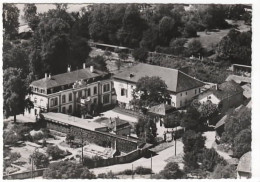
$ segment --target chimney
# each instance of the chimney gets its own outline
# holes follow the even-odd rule
[[[45,79],[49,78],[48,77],[48,74],[46,72],[45,74]]]
[[[93,73],[94,71],[94,66],[90,66],[90,72]]]
[[[71,70],[71,66],[69,65],[68,64],[67,72],[70,72]]]
[[[49,79],[51,79],[51,72],[49,75]]]
[[[84,62],[83,64],[83,69],[87,68],[86,67],[86,64]]]

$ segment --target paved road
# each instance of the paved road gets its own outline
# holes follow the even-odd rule
[[[132,169],[132,163],[134,168],[141,166],[149,168],[151,167],[151,158],[141,158],[131,163],[114,165],[105,167],[96,168],[91,170],[92,171],[97,175],[97,174],[104,173],[111,171],[115,173],[122,171],[123,171],[126,169]],[[153,172],[157,173],[161,171],[165,166],[168,163],[164,161],[174,155],[174,150],[175,146],[172,146],[158,153],[158,155],[154,156],[152,159],[152,168]],[[183,152],[183,145],[181,142],[177,142],[177,148],[176,153],[177,155]]]

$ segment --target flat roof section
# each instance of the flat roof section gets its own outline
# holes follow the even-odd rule
[[[41,114],[45,117],[44,118],[56,121],[57,122],[62,123],[66,125],[70,125],[79,127],[85,129],[93,131],[98,128],[107,128],[107,126],[103,125],[103,124],[91,121],[85,120],[87,119],[83,119],[76,117],[60,113],[49,112],[47,113],[43,113]]]

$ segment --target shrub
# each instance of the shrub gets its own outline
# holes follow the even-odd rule
[[[44,154],[40,152],[37,151],[33,153],[30,157],[30,163],[32,158],[33,160],[33,162],[35,166],[39,169],[40,168],[45,168],[49,165],[49,161],[48,157]]]
[[[164,168],[159,174],[165,179],[178,179],[182,178],[184,174],[183,173],[179,168],[178,164],[173,162],[169,162]]]
[[[150,168],[145,168],[141,166],[139,166],[135,169],[135,173],[138,174],[143,175],[147,174],[151,174],[152,172]]]
[[[52,146],[50,145],[48,146],[46,151],[48,155],[52,157],[53,160],[56,160],[64,157],[65,151],[61,150],[58,146]]]
[[[120,179],[111,171],[107,173],[104,173],[98,174],[97,178],[106,179]]]
[[[131,175],[135,172],[130,169],[127,169],[121,172],[119,172],[119,174],[126,175]]]
[[[35,133],[32,137],[33,141],[37,141],[40,140],[44,138],[44,134],[41,132],[37,132],[39,133]]]

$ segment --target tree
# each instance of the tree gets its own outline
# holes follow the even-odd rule
[[[168,46],[170,41],[173,37],[177,37],[178,35],[177,26],[175,24],[175,20],[168,16],[166,16],[162,18],[159,23],[159,29],[160,45],[164,46]]]
[[[250,151],[251,151],[251,141],[252,143],[251,129],[244,129],[238,133],[234,139],[233,145],[232,150],[233,148],[233,156],[239,158],[244,154]]]
[[[252,36],[252,32],[250,31],[246,32],[242,32],[242,33],[236,30],[232,29],[226,36],[222,38],[220,42],[218,43],[216,51],[218,60],[229,61],[234,64],[240,64],[251,65],[251,56],[252,52],[251,48]]]
[[[150,28],[149,28],[143,32],[142,40],[140,42],[140,47],[150,51],[154,51],[156,46],[159,44],[159,33],[158,26],[153,24],[152,25],[151,23]],[[145,57],[144,61],[146,59]]]
[[[185,44],[187,40],[184,38],[175,38],[177,39],[172,39],[170,43],[170,47],[172,48],[172,54],[177,55],[183,55],[184,51],[184,44]]]
[[[185,114],[184,112],[183,115],[183,116],[180,121],[180,125],[183,127],[187,130],[202,131],[204,130],[206,124],[206,120],[201,118],[199,113],[198,110],[193,107],[188,107]]]
[[[209,149],[205,148],[204,147],[203,151],[199,157],[199,162],[200,160],[201,164],[200,168],[207,171],[213,172],[213,171],[218,164],[226,165],[226,161],[216,152],[214,148]]]
[[[234,110],[229,113],[228,113],[224,128],[224,132],[222,134],[220,142],[223,143],[227,143],[231,145],[233,144],[235,138],[238,134],[241,131],[245,129],[250,129],[251,127],[251,110],[247,108],[243,111],[236,111]]]
[[[192,39],[188,44],[187,47],[187,51],[190,57],[192,55],[198,57],[198,56],[202,56],[203,50],[203,49],[202,45],[200,41],[196,39]]]
[[[40,21],[39,16],[37,14],[37,9],[36,5],[32,3],[33,4],[25,4],[24,7],[23,12],[24,10],[24,17],[23,17],[28,24],[30,28],[31,28],[34,32],[37,27]]]
[[[231,179],[236,179],[237,177],[237,170],[236,172],[237,167],[236,165],[228,164],[229,165],[218,164],[211,175],[211,178],[214,179],[224,179],[222,178],[228,179],[226,178]]]
[[[201,153],[203,148],[205,148],[205,142],[206,138],[200,133],[196,133],[196,132],[192,130],[188,130],[183,134],[182,141],[184,145],[184,153],[190,152]]]
[[[73,163],[73,162],[62,161],[60,162],[51,163],[45,171],[44,170],[43,178],[50,179],[95,179],[96,177],[93,173],[88,170],[88,168],[82,166],[82,164]]]
[[[141,17],[140,12],[137,5],[135,4],[129,4],[125,10],[125,12],[122,21],[122,26],[117,32],[117,37],[120,43],[120,45],[126,46],[132,48],[138,47],[140,42],[142,38],[142,34],[146,27],[146,23],[145,22]]]
[[[33,160],[33,164],[38,168],[36,169],[45,168],[49,165],[49,161],[48,157],[44,154],[38,151],[36,151],[31,155],[30,156],[30,163],[32,162],[31,160]]]
[[[64,151],[60,149],[57,145],[53,146],[49,145],[47,148],[46,153],[49,155],[47,156],[51,156],[53,160],[55,160],[59,159],[63,157]]]
[[[13,40],[18,34],[19,22],[18,17],[19,19],[19,9],[13,4],[8,3],[4,3],[3,6],[3,15],[2,13],[3,19],[3,24],[4,36],[5,38]]]
[[[14,122],[16,122],[16,115],[21,113],[24,111],[25,101],[25,97],[26,91],[25,93],[24,83],[21,77],[21,73],[22,74],[20,69],[13,68],[9,68],[5,70],[4,69],[3,80],[3,85],[4,91],[3,95],[4,101],[4,112],[6,117],[13,116],[14,116]]]
[[[147,62],[146,61],[148,57],[148,51],[144,48],[136,48],[138,49],[134,49],[132,53],[133,58],[134,56],[135,61],[143,62]]]
[[[138,120],[138,122],[135,127],[137,136],[146,142],[151,143],[155,143],[156,141],[155,139],[157,135],[157,128],[155,123],[151,117],[145,116],[144,117],[140,117]]]
[[[75,138],[75,137],[72,133],[68,133],[66,136],[66,141],[70,144],[72,140],[76,139]]]
[[[169,162],[169,164],[168,162],[162,171],[161,170],[159,174],[164,178],[162,179],[178,179],[182,178],[184,174],[183,173],[179,168],[178,164],[174,162]]]
[[[165,103],[170,97],[169,92],[168,92],[166,83],[158,77],[154,76],[150,77],[146,76],[139,79],[136,84],[136,88],[133,91],[133,99],[132,103],[136,103],[140,109],[141,108],[150,107],[155,105],[158,104]]]
[[[94,68],[102,71],[108,71],[106,62],[104,57],[99,55],[92,58],[88,59],[87,58],[86,65],[87,66],[94,66]]]
[[[172,128],[176,127],[180,125],[180,121],[182,117],[182,113],[178,112],[176,112],[176,113],[168,115],[167,114],[164,118],[164,127],[167,128]]]
[[[191,21],[190,21],[186,23],[184,29],[183,36],[187,38],[192,37],[197,37],[197,31],[195,23]]]

